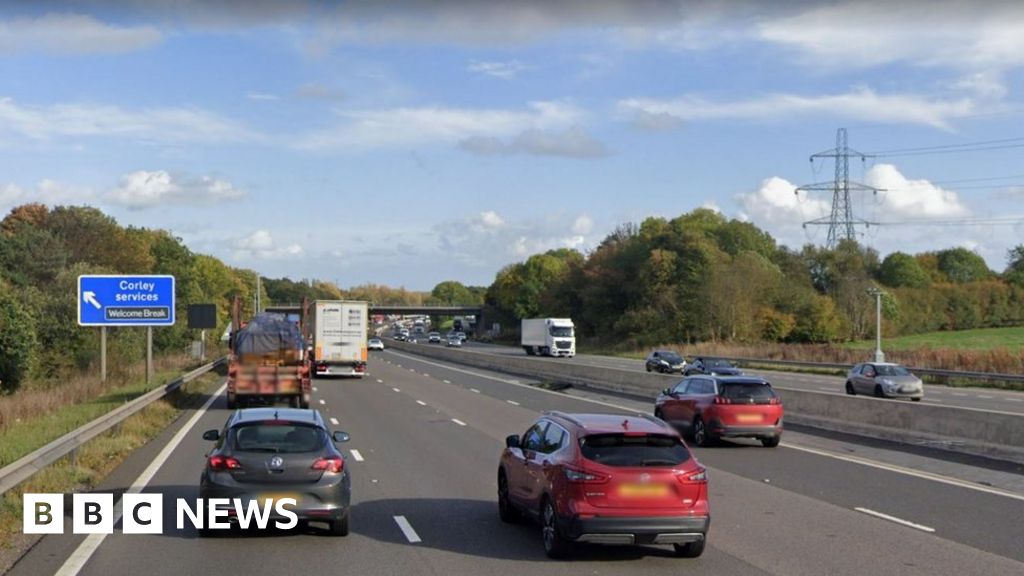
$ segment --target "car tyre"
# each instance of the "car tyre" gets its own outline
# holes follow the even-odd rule
[[[674,544],[675,552],[677,556],[687,558],[697,558],[703,554],[705,547],[706,538],[695,542],[691,542],[684,544]]]
[[[911,400],[915,402],[918,402],[922,400],[922,398],[920,397],[912,397]]]
[[[879,398],[883,398],[885,397],[883,389],[881,385],[877,383],[874,389],[874,396]]]
[[[542,510],[541,518],[542,524],[542,539],[545,552],[548,557],[554,559],[560,559],[564,558],[568,555],[570,543],[560,534],[557,524],[555,510],[553,504],[549,498],[545,498]]]
[[[645,365],[646,371],[646,372],[650,373],[652,370],[650,365],[649,364]]]
[[[498,475],[498,502],[499,516],[502,521],[508,523],[518,523],[521,518],[519,512],[510,501],[509,494],[509,490],[507,478],[503,470]]]
[[[856,391],[852,383],[853,382],[847,381],[845,385],[845,388],[846,394],[851,395],[856,395]]]
[[[344,517],[331,521],[329,525],[330,527],[330,535],[337,537],[344,537],[349,535],[349,526],[350,512],[346,512]]]
[[[781,436],[774,436],[770,437],[761,438],[760,440],[763,446],[767,448],[773,448],[778,446],[781,440]]]
[[[707,447],[712,444],[712,440],[701,417],[698,416],[694,421],[693,426],[693,439],[696,444],[701,447]]]

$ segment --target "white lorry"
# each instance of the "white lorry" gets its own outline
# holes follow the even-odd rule
[[[563,318],[543,318],[539,319],[523,319],[521,325],[521,345],[528,355],[540,355],[574,357],[576,352],[575,343],[574,325],[571,319]]]
[[[310,303],[307,324],[307,338],[311,348],[312,373],[318,376],[350,376],[361,377],[366,374],[367,358],[368,303],[360,301],[333,301],[319,300]]]

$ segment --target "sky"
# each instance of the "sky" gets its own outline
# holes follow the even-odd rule
[[[811,2],[561,1],[476,2],[454,1],[305,2],[181,0],[174,2],[84,0],[0,5],[0,213],[25,202],[98,206],[124,225],[169,229],[194,250],[273,277],[318,278],[349,286],[370,282],[427,291],[443,279],[488,286],[499,268],[550,248],[592,249],[619,224],[707,207],[756,224],[790,247],[825,243],[827,228],[803,223],[827,215],[832,194],[795,192],[795,187],[833,179],[833,161],[809,157],[835,147],[837,128],[847,128],[850,147],[871,156],[850,160],[849,178],[883,190],[852,195],[856,216],[878,224],[858,229],[859,241],[884,253],[968,246],[1001,272],[1008,247],[1024,242],[1024,4],[1017,2]],[[918,149],[986,142],[967,153],[961,148]]]

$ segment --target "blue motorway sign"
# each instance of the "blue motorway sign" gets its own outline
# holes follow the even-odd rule
[[[147,275],[131,276],[109,275],[83,275],[78,277],[78,324],[84,326],[169,326],[175,323],[175,277],[167,275]]]

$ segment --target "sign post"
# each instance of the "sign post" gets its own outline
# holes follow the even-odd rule
[[[101,326],[101,379],[106,379],[106,326],[147,326],[147,383],[151,384],[153,376],[152,349],[152,326],[172,326],[175,321],[175,277],[167,275],[83,275],[78,277],[78,324],[82,326]]]

